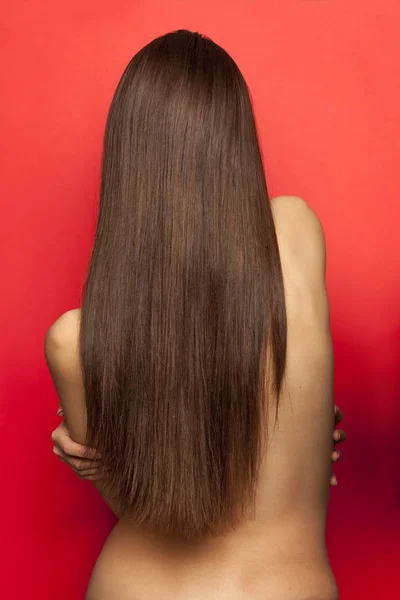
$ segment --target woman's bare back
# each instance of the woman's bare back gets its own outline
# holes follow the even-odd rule
[[[268,600],[334,600],[339,597],[325,548],[325,526],[331,475],[332,430],[334,421],[333,382],[333,357],[329,321],[329,308],[325,285],[325,248],[323,232],[317,217],[301,199],[294,197],[278,197],[272,201],[273,211],[283,269],[288,328],[287,366],[276,424],[273,402],[268,427],[268,449],[261,471],[255,520],[244,522],[234,531],[220,531],[217,535],[191,543],[134,526],[129,520],[120,520],[111,533],[98,559],[89,584],[86,600]]]

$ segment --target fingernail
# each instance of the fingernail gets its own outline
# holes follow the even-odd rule
[[[334,437],[335,440],[339,440],[340,438],[340,434],[339,432],[335,432]]]

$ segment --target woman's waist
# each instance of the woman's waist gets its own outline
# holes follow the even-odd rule
[[[288,565],[295,565],[298,571],[303,564],[305,569],[313,568],[322,574],[331,573],[325,541],[325,525],[318,520],[311,520],[291,518],[277,522],[254,521],[241,524],[234,530],[229,530],[223,533],[205,536],[199,540],[187,541],[178,536],[162,535],[149,528],[136,526],[127,520],[120,520],[110,535],[103,550],[109,552],[117,552],[123,560],[137,564],[138,560],[148,564],[153,568],[157,568],[157,563],[173,571],[181,570],[187,573],[193,568],[198,569],[203,565],[206,570],[211,565],[222,572],[233,568],[238,572],[244,572],[250,563],[253,567],[259,566],[261,571],[269,566],[276,568],[284,568]]]
[[[324,543],[319,540],[312,540],[309,536],[293,535],[289,543],[289,533],[284,529],[280,538],[277,532],[264,530],[257,536],[254,530],[246,536],[241,532],[237,535],[226,536],[214,539],[210,538],[197,542],[185,542],[175,538],[159,535],[155,532],[138,528],[127,522],[120,521],[110,535],[99,558],[93,577],[99,580],[104,588],[119,586],[118,582],[123,578],[127,586],[127,572],[131,578],[128,588],[150,592],[156,588],[162,598],[189,598],[193,599],[222,597],[222,590],[233,600],[253,599],[270,597],[276,600],[306,599],[337,600],[337,591],[335,581],[328,561]]]

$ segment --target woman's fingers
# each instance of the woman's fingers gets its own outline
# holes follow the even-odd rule
[[[53,432],[51,436],[52,440],[65,454],[82,458],[87,458],[91,460],[96,460],[101,458],[101,454],[96,451],[96,449],[86,447],[73,441],[70,437],[67,429],[63,421]]]
[[[346,435],[344,431],[334,429],[333,436],[334,444],[338,444],[344,442],[346,439]],[[335,419],[335,427],[340,423],[343,418],[343,414],[338,405],[334,405]],[[336,463],[341,460],[342,456],[341,452],[335,448],[332,453],[332,461]],[[330,481],[331,486],[338,486],[338,481],[336,476],[333,472]]]
[[[88,460],[74,457],[71,456],[62,451],[63,450],[56,445],[53,448],[53,452],[58,456],[68,463],[74,470],[80,471],[84,471],[90,469],[98,470],[100,468],[99,461]]]
[[[346,435],[344,431],[345,430],[335,430],[333,434],[333,438],[335,443],[343,443],[346,439]]]
[[[334,409],[335,413],[335,426],[337,426],[343,418],[343,414],[338,405],[335,405]]]
[[[76,473],[80,478],[85,479],[93,479],[95,476],[97,480],[104,477],[104,472],[101,466],[94,466],[93,461],[76,458],[72,458],[64,453],[61,449],[54,445],[53,452]]]
[[[81,479],[85,479],[95,481],[104,477],[104,471],[101,461],[101,454],[93,448],[89,448],[81,444],[74,442],[71,438],[64,420],[52,433],[51,438],[54,443],[53,452],[78,475]],[[60,416],[65,415],[61,406],[56,413]]]
[[[104,478],[104,474],[95,470],[90,470],[83,472],[72,469],[72,470],[80,479],[85,480],[93,481],[97,481]],[[64,459],[60,457],[60,460],[69,466],[68,462],[64,460]]]

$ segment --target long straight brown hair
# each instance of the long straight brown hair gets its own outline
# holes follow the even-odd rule
[[[286,357],[286,316],[281,264],[249,92],[236,63],[220,46],[198,33],[180,30],[155,39],[134,56],[121,77],[111,104],[105,133],[100,201],[95,240],[82,297],[80,336],[80,354],[87,404],[87,445],[99,448],[109,472],[108,488],[117,500],[121,514],[164,533],[173,533],[190,540],[214,531],[221,524],[234,527],[255,504],[257,482],[264,446],[262,442],[269,388],[279,398]]]

